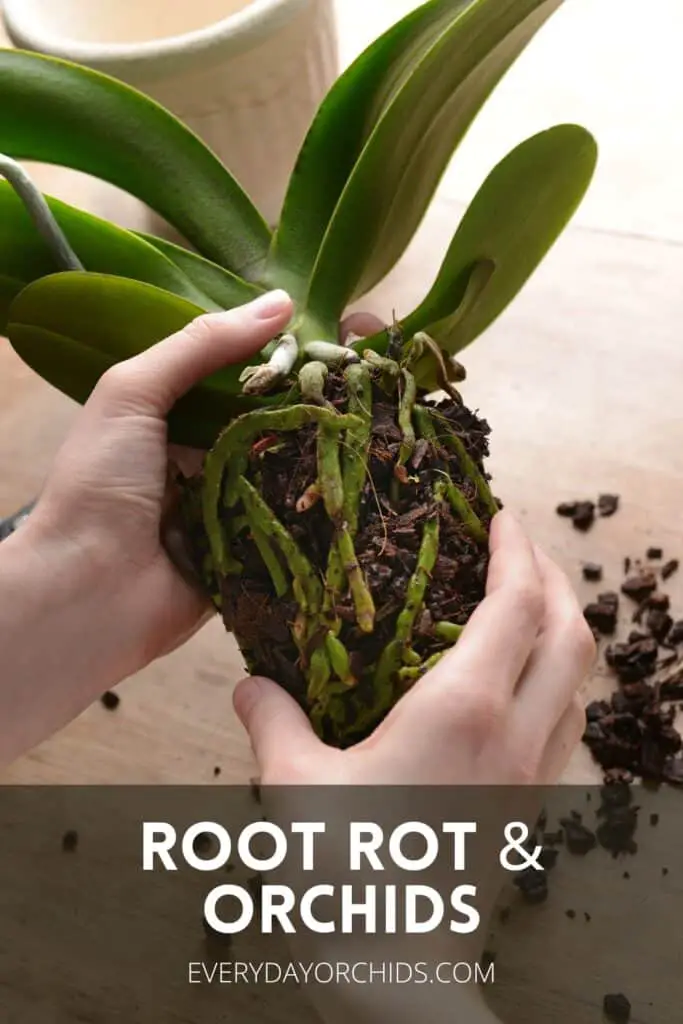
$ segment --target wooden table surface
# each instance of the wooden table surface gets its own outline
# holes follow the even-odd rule
[[[465,357],[469,375],[465,400],[485,414],[493,426],[491,466],[500,497],[523,517],[531,534],[565,567],[583,595],[591,591],[579,581],[581,560],[599,560],[616,583],[624,555],[640,556],[650,542],[658,542],[672,556],[683,552],[677,513],[683,486],[683,421],[679,415],[683,360],[683,196],[679,174],[683,134],[671,128],[683,123],[683,73],[673,51],[683,26],[683,13],[675,0],[659,0],[646,52],[642,49],[640,7],[634,0],[573,0],[544,31],[509,75],[462,146],[414,243],[402,263],[363,305],[383,315],[408,310],[429,286],[466,202],[493,163],[525,135],[559,120],[581,121],[594,131],[603,145],[599,171],[590,194],[571,227],[517,301]],[[121,685],[122,703],[114,715],[96,704],[73,725],[5,772],[6,782],[213,782],[214,765],[222,767],[221,781],[244,781],[254,772],[249,747],[231,708],[231,691],[243,668],[234,643],[215,621],[183,649]],[[0,513],[9,513],[36,493],[77,409],[24,367],[5,342],[0,342]],[[132,227],[145,217],[138,203],[108,187],[62,170],[42,167],[35,171],[45,190]],[[343,60],[349,59],[376,33],[414,5],[416,0],[339,0],[339,15]],[[553,513],[557,501],[578,496],[594,497],[603,490],[622,494],[622,510],[583,537]],[[580,750],[569,777],[591,776],[587,756]],[[673,579],[671,593],[683,612],[682,583]],[[593,694],[608,685],[598,674],[589,685]],[[618,18],[618,47],[611,37]]]
[[[579,579],[583,559],[604,564],[607,585],[619,583],[623,556],[641,556],[651,542],[662,546],[669,557],[683,555],[679,510],[683,489],[683,421],[680,411],[683,376],[683,201],[680,172],[683,143],[683,76],[678,51],[683,25],[680,0],[656,0],[645,26],[637,0],[572,0],[543,32],[508,77],[461,148],[416,239],[401,265],[363,305],[384,316],[409,309],[430,284],[466,201],[495,161],[525,135],[559,120],[584,122],[600,139],[602,154],[595,184],[569,230],[515,304],[464,357],[469,374],[465,399],[487,416],[493,428],[491,465],[499,495],[523,518],[532,536],[566,568],[584,601],[593,590]],[[122,684],[120,709],[111,714],[98,705],[4,774],[5,783],[214,783],[214,766],[222,767],[220,782],[244,782],[254,771],[248,744],[232,711],[231,692],[243,669],[234,643],[214,621],[186,647]],[[605,867],[588,874],[576,865],[562,870],[552,900],[533,921],[522,913],[501,948],[501,970],[508,983],[500,1012],[508,1024],[553,1021],[581,1024],[599,1020],[602,986],[626,987],[636,998],[634,1019],[643,1022],[678,1020],[681,996],[674,991],[675,963],[659,956],[656,933],[666,919],[674,935],[680,887],[674,876],[653,889],[647,861],[635,865],[651,901],[642,907],[640,950],[630,940],[614,944],[622,929],[611,905],[596,913]],[[77,409],[23,366],[6,343],[0,342],[0,514],[9,513],[36,493]],[[36,172],[45,190],[133,227],[145,216],[138,204],[99,184],[61,170],[41,168]],[[347,60],[392,20],[416,5],[414,0],[338,0],[343,59]],[[605,491],[622,495],[621,511],[583,536],[553,513],[558,501]],[[582,748],[567,775],[572,780],[598,778]],[[587,696],[608,692],[610,684],[598,670],[587,686]],[[668,588],[683,618],[683,577]],[[587,942],[582,910],[593,910],[592,943]],[[580,920],[566,921],[563,907],[577,907]],[[652,1016],[653,993],[669,1004]],[[596,949],[605,950],[599,978],[594,963]],[[676,829],[663,848],[675,851]],[[537,966],[544,962],[544,981],[539,983]]]

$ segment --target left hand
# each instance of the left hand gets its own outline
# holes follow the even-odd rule
[[[162,516],[169,499],[166,416],[176,401],[196,384],[225,365],[245,361],[285,328],[293,312],[290,298],[279,290],[228,312],[202,315],[175,335],[108,371],[97,384],[57,457],[36,508],[17,535],[36,552],[62,562],[68,558],[73,573],[98,596],[97,605],[106,607],[109,621],[100,625],[115,636],[121,664],[113,675],[129,674],[182,643],[201,625],[210,611],[206,598],[180,576],[161,541]],[[89,622],[82,621],[83,643],[88,642]],[[108,645],[100,630],[98,638],[105,658]]]
[[[171,539],[165,525],[172,494],[169,485],[169,456],[202,458],[188,449],[168,452],[166,416],[177,400],[200,381],[228,364],[246,361],[286,328],[294,309],[288,294],[277,290],[232,311],[203,315],[169,338],[107,372],[97,384],[58,455],[35,508],[17,530],[0,543],[0,647],[4,656],[0,685],[0,765],[7,764],[69,722],[107,690],[189,639],[212,613],[208,599],[178,571],[168,554]],[[377,330],[381,325],[373,318],[354,316],[340,331]]]

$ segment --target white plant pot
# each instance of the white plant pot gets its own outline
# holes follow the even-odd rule
[[[271,225],[277,221],[288,180],[307,129],[318,106],[339,71],[333,0],[4,0],[4,16],[9,37],[19,47],[74,61],[121,79],[156,99],[179,117],[209,145],[242,184]]]

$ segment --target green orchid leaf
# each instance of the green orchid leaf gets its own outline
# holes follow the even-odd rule
[[[471,0],[432,0],[411,13],[377,39],[337,80],[322,103],[310,128],[298,158],[284,203],[280,223],[273,239],[269,264],[270,281],[289,288],[293,297],[302,300],[330,220],[346,184],[378,120],[414,66],[428,50],[441,33]]]
[[[596,166],[597,146],[590,133],[577,125],[559,125],[534,136],[517,147],[494,168],[469,206],[454,237],[433,287],[421,305],[401,322],[407,336],[424,329],[452,356],[471,342],[495,320],[520,290],[567,225],[588,188]],[[484,271],[477,283],[477,266]],[[494,272],[486,271],[490,260]]]
[[[81,404],[85,403],[100,377],[114,364],[114,360],[102,353],[69,337],[47,329],[30,324],[16,323],[9,326],[10,342],[22,360],[45,380],[60,391]]]
[[[161,238],[138,232],[138,236],[154,247],[175,265],[204,294],[210,297],[219,309],[229,309],[250,302],[264,291],[261,287],[247,282],[216,264],[187,249]]]
[[[464,4],[449,0],[431,0],[452,14],[449,22],[392,93],[346,183],[320,247],[312,274],[305,306],[314,334],[323,324],[327,330],[339,317],[350,299],[364,293],[392,268],[414,235],[449,160],[491,91],[549,16],[556,10],[562,0],[469,0]]]
[[[87,271],[126,277],[152,284],[187,299],[206,311],[223,308],[204,292],[174,263],[150,244],[131,233],[110,223],[75,209],[57,200],[46,197],[49,207]],[[5,327],[8,308],[14,297],[29,283],[59,270],[47,245],[36,229],[23,203],[6,182],[0,182],[0,277],[7,283],[0,291],[0,332]]]
[[[188,301],[158,288],[127,279],[87,273],[67,272],[42,278],[25,288],[12,304],[7,331],[10,342],[22,359],[51,384],[79,402],[84,402],[107,368],[148,348],[179,330],[203,311]],[[200,447],[211,445],[222,428],[235,416],[254,408],[280,403],[283,399],[278,395],[272,402],[242,397],[239,376],[245,367],[243,363],[214,373],[177,403],[169,417],[169,435],[172,442]]]
[[[121,82],[97,72],[61,60],[15,50],[0,50],[0,151],[15,158],[64,165],[106,180],[138,197],[168,221],[204,255],[248,279],[257,279],[264,265],[271,239],[270,230],[244,191],[200,139],[161,106]]]
[[[24,324],[13,324],[11,330],[13,346],[24,362],[43,378],[63,393],[81,404],[85,403],[102,375],[114,364],[115,360],[69,337],[46,329]],[[180,400],[171,412],[168,419],[170,443],[209,450],[231,417],[226,416],[226,405],[224,395],[220,403],[215,395],[207,397],[198,387]],[[241,402],[236,405],[235,415],[247,409]]]
[[[6,332],[7,320],[7,313],[13,301],[25,286],[25,282],[17,278],[6,272],[6,268],[0,268],[0,337],[4,337]]]

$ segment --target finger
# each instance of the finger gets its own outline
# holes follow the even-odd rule
[[[539,785],[551,785],[556,783],[564,773],[574,753],[578,747],[585,731],[586,719],[583,703],[579,697],[574,697],[557,724],[548,742],[542,758],[539,774]]]
[[[261,774],[273,778],[280,778],[282,774],[277,765],[290,764],[319,752],[321,743],[313,731],[311,724],[302,710],[283,688],[270,680],[258,677],[251,677],[241,682],[235,691],[233,700],[236,713],[248,733]]]
[[[286,292],[279,290],[262,295],[250,303],[225,312],[203,314],[180,331],[106,373],[93,393],[91,402],[103,403],[110,409],[115,409],[125,402],[127,412],[165,416],[179,398],[202,380],[227,365],[240,362],[255,354],[284,329],[292,315],[293,305]]]
[[[456,647],[448,654],[420,681],[412,692],[421,699],[423,694],[429,700],[439,691],[453,689],[494,692],[500,696],[511,696],[531,653],[543,620],[544,598],[542,583],[532,546],[515,518],[508,512],[501,512],[494,519],[490,540],[491,554],[486,596],[471,618]]]
[[[342,321],[340,332],[341,341],[345,342],[349,334],[353,334],[359,337],[368,337],[383,330],[385,326],[378,316],[364,312],[352,313]]]
[[[596,655],[596,645],[569,580],[559,567],[545,553],[536,549],[536,559],[545,590],[545,613],[543,631],[527,665],[516,694],[514,715],[519,728],[532,734],[549,733],[560,719],[588,673]]]
[[[509,713],[509,706],[515,687],[531,653],[543,620],[543,590],[533,549],[524,532],[510,513],[500,512],[494,521],[491,533],[491,560],[486,597],[475,612],[457,644],[396,706],[385,721],[383,732],[392,731],[397,743],[449,744],[457,737],[477,743],[483,742]]]

